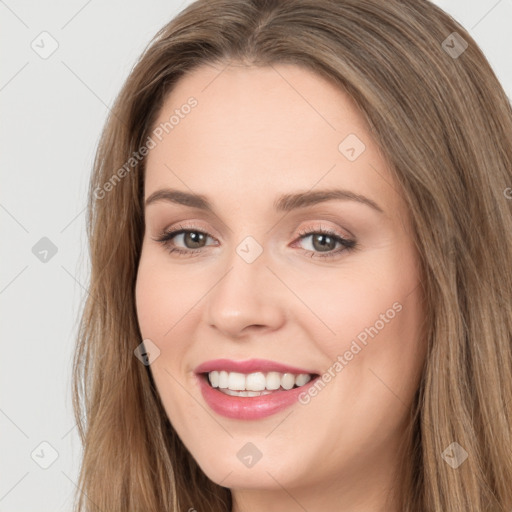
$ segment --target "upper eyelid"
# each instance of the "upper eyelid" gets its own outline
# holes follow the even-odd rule
[[[213,238],[217,238],[217,236],[211,233],[211,232],[208,228],[204,228],[200,226],[194,225],[187,225],[183,223],[178,223],[178,225],[171,228],[165,228],[161,230],[161,234],[170,233],[178,234],[178,232],[185,231],[195,231],[204,233]],[[329,231],[338,235],[343,238],[349,238],[354,236],[347,232],[347,235],[340,233],[338,228],[331,228],[321,224],[315,226],[308,224],[299,230],[300,233],[308,233],[325,230]],[[291,232],[295,232],[298,230],[294,230]]]
[[[161,236],[171,233],[175,236],[184,232],[190,231],[191,232],[201,232],[209,237],[217,240],[217,237],[210,232],[210,230],[201,227],[193,226],[182,225],[179,222],[179,225],[175,227],[171,228],[166,228],[161,231]]]
[[[331,227],[321,224],[325,222],[337,222],[327,218],[326,219],[311,221],[306,221],[305,225],[299,231],[311,231],[321,229],[326,229],[335,233],[344,238],[356,238],[346,227],[342,228],[338,227]],[[216,234],[212,234],[212,230],[208,227],[203,227],[199,224],[194,224],[194,222],[202,222],[201,221],[194,221],[183,221],[171,224],[172,227],[165,227],[160,232],[162,233],[173,232],[181,230],[200,231],[216,238],[220,238]],[[289,232],[290,235],[298,230],[294,229]],[[214,227],[213,232],[217,231]],[[233,230],[227,228],[230,232]]]

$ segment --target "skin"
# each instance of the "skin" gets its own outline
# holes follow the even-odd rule
[[[412,237],[410,218],[405,204],[359,110],[345,93],[311,71],[289,64],[261,68],[232,64],[226,70],[221,66],[203,66],[184,76],[167,98],[155,125],[165,121],[193,95],[199,103],[148,154],[145,182],[145,199],[161,187],[207,195],[215,214],[161,200],[148,205],[145,212],[146,227],[136,286],[136,303],[141,334],[158,345],[161,354],[149,365],[168,417],[189,451],[209,478],[233,491],[233,512],[280,511],[397,511],[386,499],[398,464],[397,451],[404,438],[404,424],[418,386],[425,355],[420,326],[424,316],[420,282],[419,258]],[[225,418],[213,412],[202,398],[193,368],[205,361],[222,357],[239,360],[265,358],[322,373],[330,369],[361,332],[374,325],[396,302],[402,307],[350,361],[306,404],[297,404],[266,418],[249,421]],[[275,198],[283,194],[340,187],[370,198],[381,207],[382,213],[356,201],[332,200],[285,213],[272,210]],[[299,238],[303,228],[314,234],[320,226],[357,241],[357,248],[322,259],[322,245],[313,243],[314,235]],[[202,243],[177,235],[168,247],[155,240],[166,230],[178,229],[178,225],[209,233]],[[249,235],[264,249],[252,264],[241,258],[235,248]],[[337,147],[350,134],[355,134],[367,148],[352,162]],[[249,441],[263,454],[254,467],[245,467],[236,454]],[[200,252],[189,256],[168,252],[172,245],[186,251],[199,248]],[[324,250],[333,253],[342,246],[331,241]]]

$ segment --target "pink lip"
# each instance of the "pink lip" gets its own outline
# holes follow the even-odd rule
[[[305,374],[313,374],[318,372],[286,365],[269,360],[259,359],[252,359],[244,361],[237,361],[226,359],[218,359],[205,362],[199,365],[195,370],[196,374],[204,373],[217,370],[218,371],[224,370],[226,371],[243,373],[262,372],[267,372],[274,371],[282,373]]]
[[[289,390],[275,391],[269,394],[255,397],[242,397],[230,396],[210,386],[207,376],[201,374],[216,370],[237,371],[241,373],[277,371],[281,373],[308,374],[315,373],[310,371],[266,360],[260,360],[256,359],[240,362],[224,359],[218,359],[200,364],[195,370],[203,398],[213,411],[228,418],[247,420],[259,419],[269,416],[285,409],[296,403],[300,394],[307,391],[310,386],[314,385],[320,376],[315,377],[303,386]]]
[[[197,375],[203,398],[212,410],[219,414],[229,418],[244,420],[253,420],[263,418],[271,415],[283,410],[297,402],[300,394],[307,391],[308,388],[315,383],[320,376],[316,377],[303,386],[286,391],[276,391],[269,394],[256,397],[239,397],[227,395],[210,386],[207,380],[207,376],[201,375]]]

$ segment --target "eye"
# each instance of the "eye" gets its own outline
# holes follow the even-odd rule
[[[206,240],[209,238],[213,238],[205,232],[197,229],[188,229],[180,225],[177,229],[163,232],[159,237],[154,240],[161,243],[169,249],[169,253],[177,253],[186,255],[198,253],[206,244]],[[185,248],[175,247],[176,242],[185,246]]]
[[[306,253],[311,255],[311,257],[327,258],[336,256],[343,251],[349,251],[355,249],[357,245],[355,240],[349,239],[342,236],[331,230],[322,228],[313,229],[309,228],[306,228],[299,233],[300,237],[299,241],[310,239],[309,243],[305,244],[310,249],[305,249]]]

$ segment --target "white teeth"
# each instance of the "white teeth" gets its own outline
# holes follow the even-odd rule
[[[272,392],[270,391],[262,391],[258,392],[250,391],[233,391],[229,389],[219,389],[224,393],[233,396],[250,397],[259,396],[269,394]]]
[[[295,379],[295,384],[298,386],[302,386],[304,385],[311,380],[311,377],[307,374],[299,374]]]
[[[246,389],[252,391],[261,391],[265,389],[266,385],[266,378],[264,374],[260,372],[252,373],[246,376]]]
[[[246,378],[244,374],[236,372],[229,372],[228,377],[228,384],[227,388],[234,390],[241,390],[241,391],[246,389]]]
[[[266,381],[266,388],[270,390],[278,390],[281,385],[281,374],[277,372],[270,372],[267,374]]]
[[[302,386],[311,380],[310,374],[299,374],[272,372],[265,374],[262,372],[254,372],[246,375],[238,372],[217,371],[213,371],[208,374],[210,384],[214,387],[224,391],[228,394],[238,396],[258,396],[262,394],[267,394],[271,391],[277,390],[281,388],[289,390],[295,386]],[[231,394],[229,391],[237,392]]]
[[[281,379],[281,386],[285,389],[287,390],[292,389],[295,383],[295,377],[293,374],[289,373],[285,373]]]
[[[210,382],[213,388],[214,387],[215,388],[219,386],[219,372],[217,371],[211,371],[209,375]]]
[[[224,371],[220,371],[219,374],[219,381],[218,386],[222,388],[227,388],[228,386],[228,372]]]

